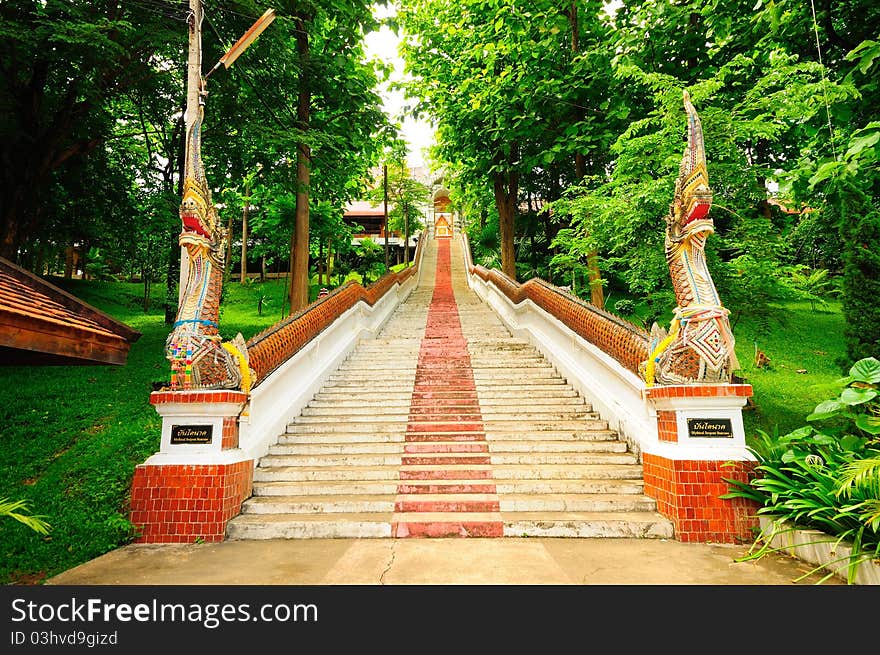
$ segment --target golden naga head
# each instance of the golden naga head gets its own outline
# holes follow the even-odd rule
[[[195,179],[187,177],[184,182],[184,191],[179,213],[183,226],[179,239],[179,244],[187,249],[192,257],[200,251],[205,251],[213,256],[222,255],[221,243],[224,236],[218,222],[216,212],[206,188]]]
[[[709,186],[701,124],[697,113],[690,100],[689,94],[686,89],[683,93],[684,105],[688,118],[688,143],[681,162],[679,176],[676,181],[674,201],[671,210],[671,226],[682,235],[693,234],[700,232],[714,232],[714,225],[708,214],[712,201],[713,195]]]

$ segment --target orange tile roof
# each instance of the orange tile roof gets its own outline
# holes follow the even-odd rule
[[[0,257],[0,364],[124,364],[130,347],[142,334],[28,271]]]

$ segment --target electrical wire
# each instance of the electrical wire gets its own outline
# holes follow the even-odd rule
[[[810,0],[814,31],[819,61],[822,73],[822,87],[829,133],[831,149],[835,160],[837,159],[837,155],[830,113],[830,105],[828,100],[827,89],[826,69],[823,60],[819,37],[817,19],[814,0]]]

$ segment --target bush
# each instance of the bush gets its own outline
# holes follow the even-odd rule
[[[839,381],[841,388],[837,397],[820,403],[806,419],[810,423],[779,438],[760,431],[757,438],[750,441],[749,449],[757,460],[756,477],[748,483],[727,479],[733,489],[724,498],[747,498],[760,504],[759,514],[784,520],[798,527],[823,531],[835,541],[847,540],[853,544],[852,555],[847,562],[850,582],[854,579],[858,563],[880,557],[880,403],[877,398],[880,381],[880,360],[865,358],[855,363],[847,376]],[[765,545],[749,557],[759,557],[770,550]]]

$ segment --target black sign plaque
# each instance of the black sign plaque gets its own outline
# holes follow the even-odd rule
[[[733,433],[731,419],[727,418],[688,418],[687,423],[689,436],[692,438],[733,438]]]
[[[212,440],[213,425],[172,425],[170,441],[171,444],[210,444]]]

